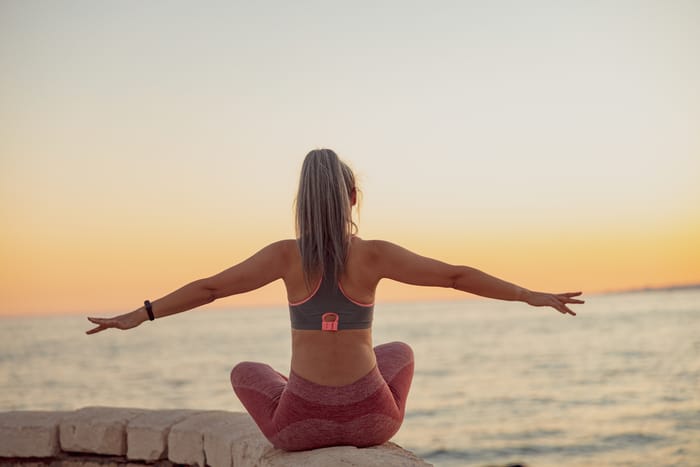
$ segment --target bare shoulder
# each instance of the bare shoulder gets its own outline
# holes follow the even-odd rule
[[[285,251],[292,251],[290,252],[298,251],[298,242],[294,239],[283,239],[272,243],[275,247]]]
[[[274,242],[267,246],[274,251],[274,253],[280,256],[280,259],[287,261],[299,255],[298,242],[294,239],[285,239]]]
[[[353,247],[368,264],[376,264],[386,258],[388,253],[390,256],[392,250],[400,247],[388,241],[377,239],[366,240],[358,237],[353,237]]]
[[[385,252],[394,249],[400,248],[399,246],[391,242],[385,240],[377,239],[366,240],[358,237],[354,237],[356,243],[361,247],[363,251],[369,254],[376,255],[380,255]]]
[[[366,240],[361,238],[355,235],[352,239],[352,248],[357,251],[364,255],[373,255],[377,253],[381,247],[379,244],[383,241],[379,240]]]
[[[277,269],[290,263],[290,261],[299,256],[298,249],[296,245],[296,241],[291,239],[285,239],[273,242],[265,246],[247,260],[248,261],[265,265],[264,267],[273,267]]]

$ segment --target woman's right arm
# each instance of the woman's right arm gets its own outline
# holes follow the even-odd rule
[[[566,304],[580,304],[584,301],[572,298],[582,293],[574,292],[558,294],[535,292],[490,275],[472,267],[452,265],[434,259],[419,255],[392,243],[384,241],[373,241],[374,258],[380,278],[386,278],[413,285],[447,287],[489,298],[513,301],[522,301],[534,306],[550,306],[562,313],[576,315]]]
[[[244,261],[213,276],[193,281],[157,300],[152,302],[152,311],[156,319],[193,309],[212,302],[217,299],[254,290],[283,277],[288,268],[290,251],[297,245],[294,241],[284,240],[273,243],[262,249]],[[111,328],[126,330],[136,327],[145,321],[147,317],[145,308],[142,307],[134,311],[111,318],[101,318],[89,317],[88,320],[97,326],[86,333],[93,334]]]

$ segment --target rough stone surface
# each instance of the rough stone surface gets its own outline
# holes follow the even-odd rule
[[[67,412],[26,411],[0,412],[0,457],[50,457],[56,455],[60,450],[58,435],[58,427],[61,419]]]
[[[171,427],[190,416],[203,412],[191,410],[159,410],[157,411],[149,411],[137,416],[129,421],[126,429],[127,433],[127,458],[131,460],[155,461],[168,458],[168,437]]]
[[[208,464],[214,467],[229,467],[241,465],[247,465],[236,457],[237,450],[235,449],[245,443],[248,438],[255,438],[265,443],[269,449],[273,449],[271,445],[262,435],[259,429],[248,414],[240,413],[229,413],[229,416],[220,420],[220,423],[205,427],[203,431],[205,456]]]
[[[129,420],[145,412],[143,409],[98,407],[87,407],[66,415],[61,421],[59,429],[60,435],[60,445],[62,450],[68,452],[80,452],[122,456],[126,454],[126,426]]]
[[[271,445],[271,443],[259,432],[238,439],[232,447],[232,457],[234,466],[245,465],[262,465],[261,460],[267,455],[278,450]]]
[[[101,461],[93,459],[89,460],[80,459],[79,457],[74,459],[67,459],[59,461],[56,463],[52,463],[50,467],[121,467],[120,463],[112,461]]]
[[[38,412],[24,411],[0,413],[0,466],[35,467],[158,467],[171,467],[175,464],[220,467],[284,467],[288,466],[321,467],[341,465],[351,467],[393,466],[422,467],[431,465],[392,443],[365,449],[345,446],[291,453],[275,449],[264,437],[248,414],[221,411],[153,410],[95,407],[89,407],[72,412]]]
[[[250,463],[244,465],[258,465],[262,467],[292,467],[296,466],[313,467],[323,467],[333,465],[339,465],[351,467],[384,467],[388,466],[415,467],[427,467],[432,466],[394,443],[389,442],[382,445],[369,448],[358,448],[350,446],[342,446],[319,449],[311,451],[287,452],[275,449],[263,455],[256,464]]]
[[[196,465],[202,467],[206,465],[206,458],[204,448],[204,433],[205,429],[212,429],[219,425],[224,424],[231,419],[232,412],[218,411],[209,411],[193,415],[187,418],[183,421],[172,426],[168,438],[168,459],[174,463],[181,464]]]

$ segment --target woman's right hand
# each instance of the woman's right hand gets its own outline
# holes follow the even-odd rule
[[[580,296],[582,292],[572,292],[556,294],[529,291],[526,295],[524,301],[530,305],[535,306],[549,306],[564,314],[576,315],[576,313],[569,308],[566,304],[582,304],[586,302],[572,297]]]
[[[131,329],[138,326],[146,320],[145,315],[143,308],[135,311],[111,318],[104,318],[88,317],[87,319],[98,326],[85,332],[89,335],[108,329],[113,328],[123,330]]]

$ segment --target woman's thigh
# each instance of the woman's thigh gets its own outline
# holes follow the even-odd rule
[[[264,434],[268,436],[275,432],[274,417],[277,410],[280,398],[287,384],[287,378],[268,365],[254,362],[241,362],[234,367],[231,372],[231,382],[234,390],[239,399]]]
[[[412,380],[414,368],[414,359],[413,352],[410,346],[402,342],[393,342],[380,345],[374,348],[379,371],[389,387],[393,395],[399,410],[403,416],[405,409],[406,402]]]

